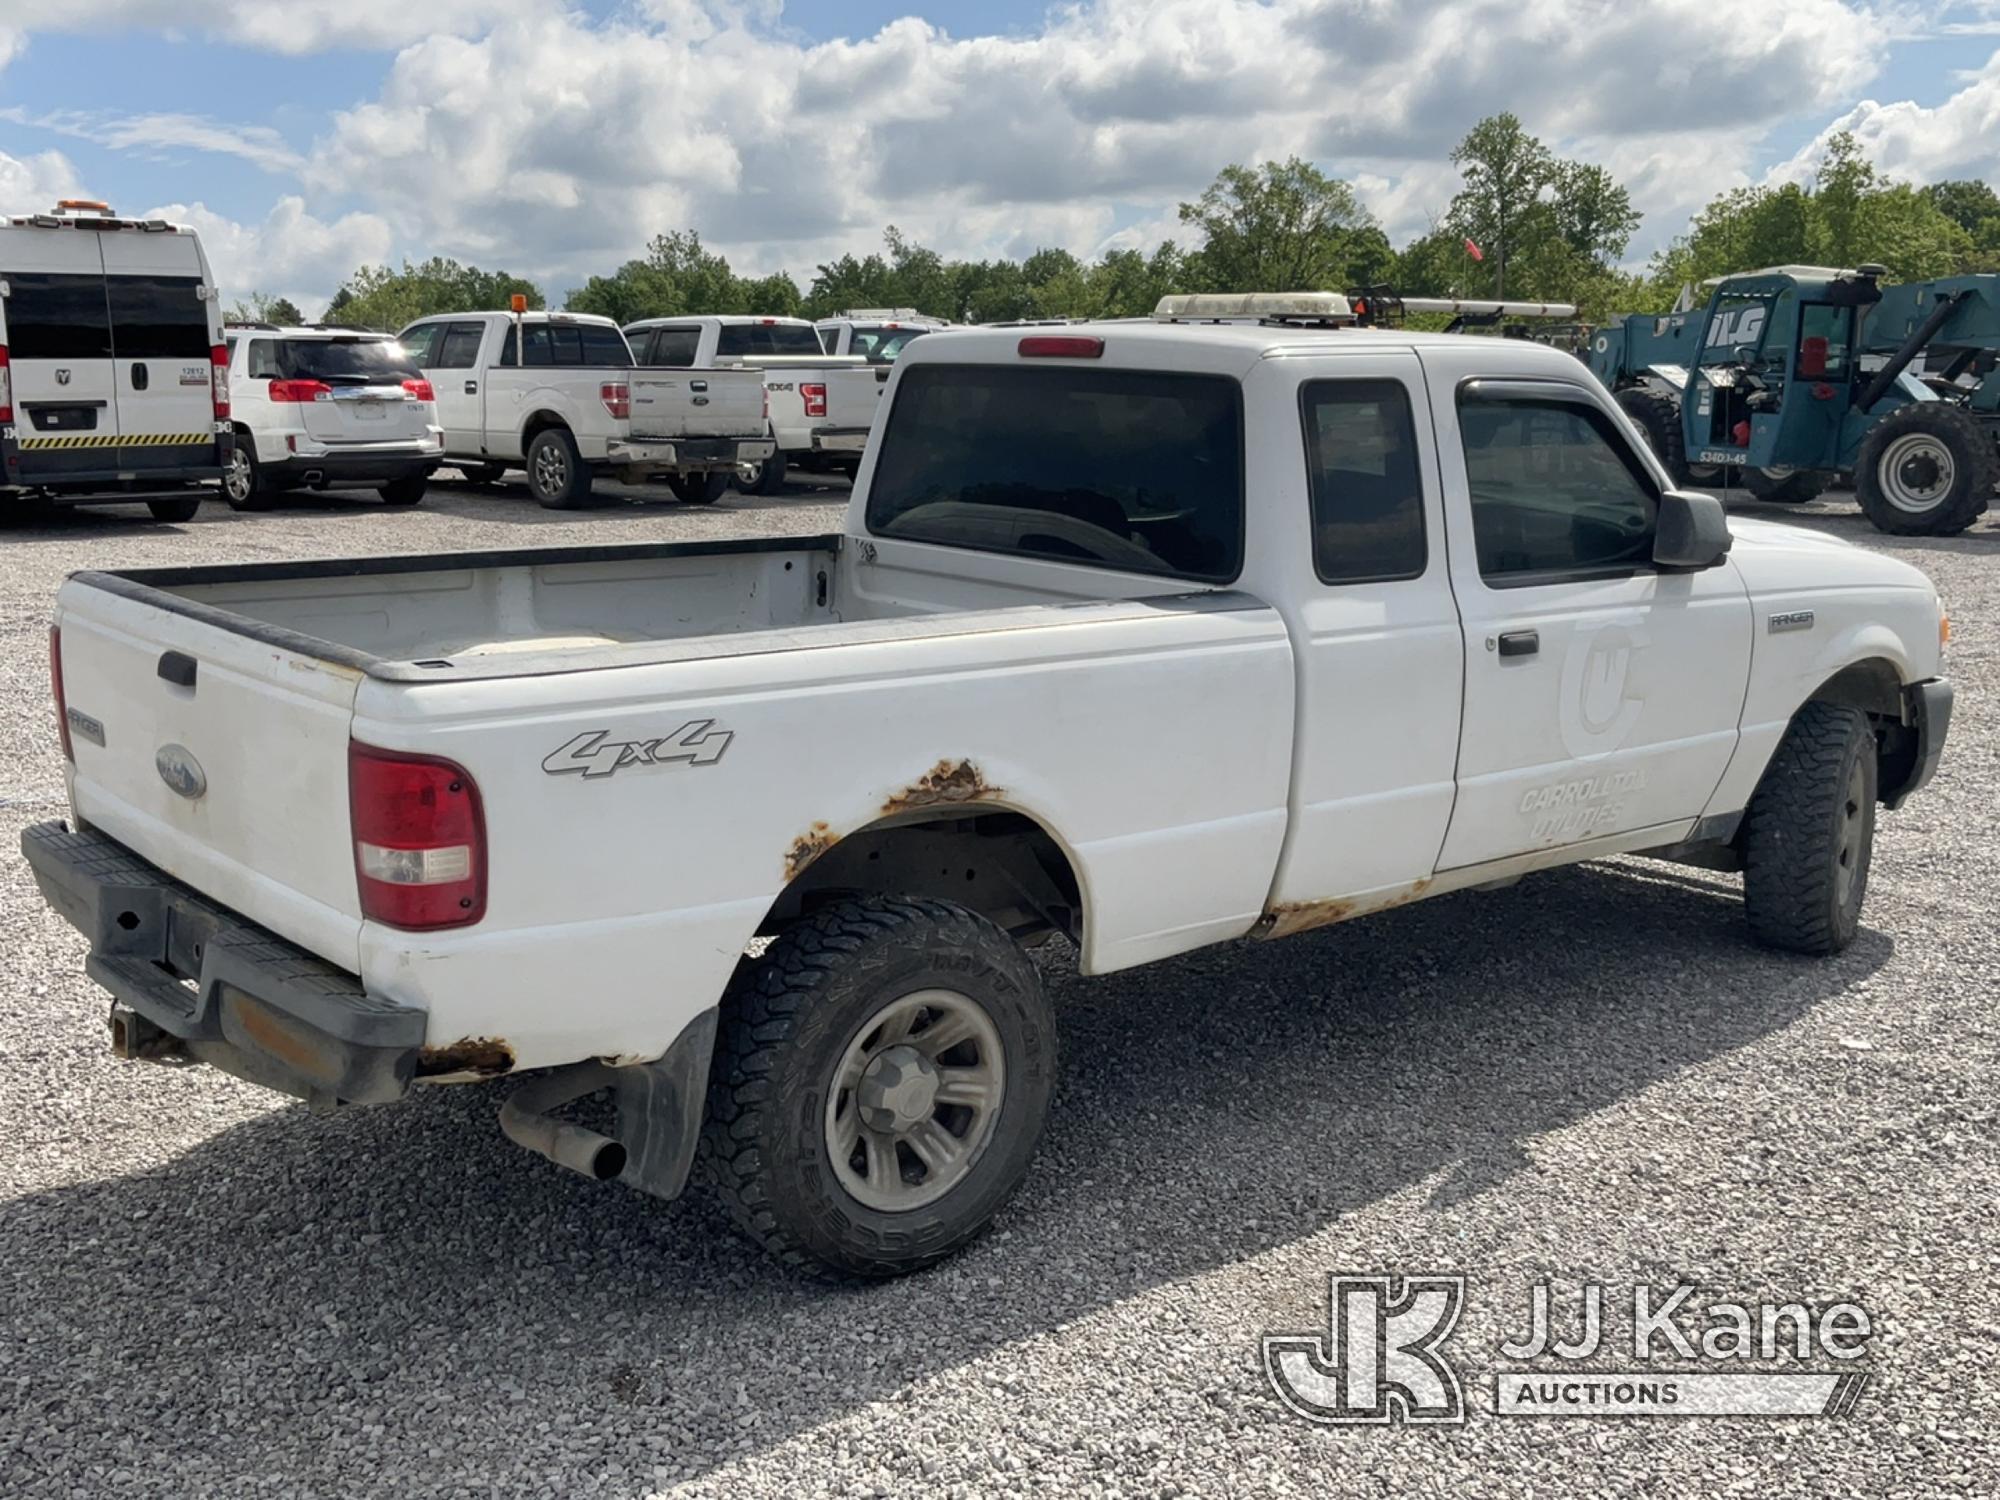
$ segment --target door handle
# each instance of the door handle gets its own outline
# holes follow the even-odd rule
[[[145,391],[148,387],[148,366],[142,362],[134,362],[131,367],[131,383],[134,391]]]
[[[1504,658],[1537,655],[1539,648],[1538,630],[1533,629],[1502,632],[1498,637],[1498,655]]]
[[[478,393],[478,383],[474,380],[466,380],[463,387],[464,393],[468,395],[474,395]]]

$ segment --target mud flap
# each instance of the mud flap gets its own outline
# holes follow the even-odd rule
[[[614,1096],[617,1112],[617,1137],[627,1150],[627,1162],[618,1180],[639,1191],[667,1201],[678,1196],[686,1184],[702,1127],[711,1059],[718,1027],[718,1008],[710,1006],[687,1025],[664,1055],[651,1063],[615,1068]]]

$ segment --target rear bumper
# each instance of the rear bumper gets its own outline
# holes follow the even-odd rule
[[[1906,715],[1915,733],[1915,753],[1908,773],[1897,786],[1880,788],[1878,795],[1885,806],[1893,810],[1926,785],[1934,775],[1941,758],[1952,715],[1954,691],[1949,679],[1939,678],[1907,686],[1905,690]]]
[[[47,822],[24,830],[21,849],[48,904],[86,936],[91,946],[85,972],[113,996],[113,1032],[129,1056],[190,1055],[255,1082],[320,1104],[388,1102],[404,1095],[416,1073],[428,1016],[366,994],[359,979],[209,901],[104,835]]]
[[[870,428],[865,427],[843,427],[822,429],[813,433],[813,448],[817,451],[858,455],[865,448]]]
[[[190,487],[219,483],[234,441],[233,434],[223,433],[195,444],[150,444],[123,448],[94,446],[72,448],[23,445],[15,428],[0,429],[0,493],[26,494],[72,504],[127,503],[184,492]]]
[[[613,439],[606,446],[606,463],[627,467],[645,467],[694,471],[711,469],[728,470],[740,464],[760,463],[774,452],[774,445],[768,437],[739,439],[697,439],[679,440]]]
[[[443,463],[441,448],[419,449],[404,446],[391,449],[352,451],[331,449],[318,454],[302,452],[263,466],[265,473],[278,483],[300,483],[316,472],[325,485],[389,483],[407,477],[428,475]]]

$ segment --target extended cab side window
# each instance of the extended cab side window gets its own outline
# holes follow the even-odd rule
[[[499,365],[505,369],[521,365],[532,367],[548,367],[554,363],[551,344],[551,328],[546,322],[517,329],[509,327],[503,343]]]
[[[1459,420],[1471,501],[1474,537],[1481,576],[1492,585],[1506,587],[1628,573],[1651,565],[1658,497],[1652,479],[1608,414],[1588,402],[1470,389],[1460,395]]]
[[[662,328],[655,331],[650,363],[657,366],[686,368],[694,365],[699,341],[699,328]]]
[[[1427,553],[1413,413],[1406,387],[1392,379],[1312,381],[1303,386],[1301,395],[1313,529],[1314,566],[1320,581],[1335,584],[1415,578],[1424,571]]]
[[[484,332],[484,325],[475,322],[438,325],[442,331],[434,346],[433,367],[447,369],[470,369],[476,366]]]

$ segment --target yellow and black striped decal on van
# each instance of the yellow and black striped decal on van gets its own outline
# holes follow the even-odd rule
[[[17,445],[24,450],[80,449],[128,447],[189,446],[199,444],[212,444],[217,436],[212,432],[162,434],[103,434],[97,433],[57,436],[20,437]]]

